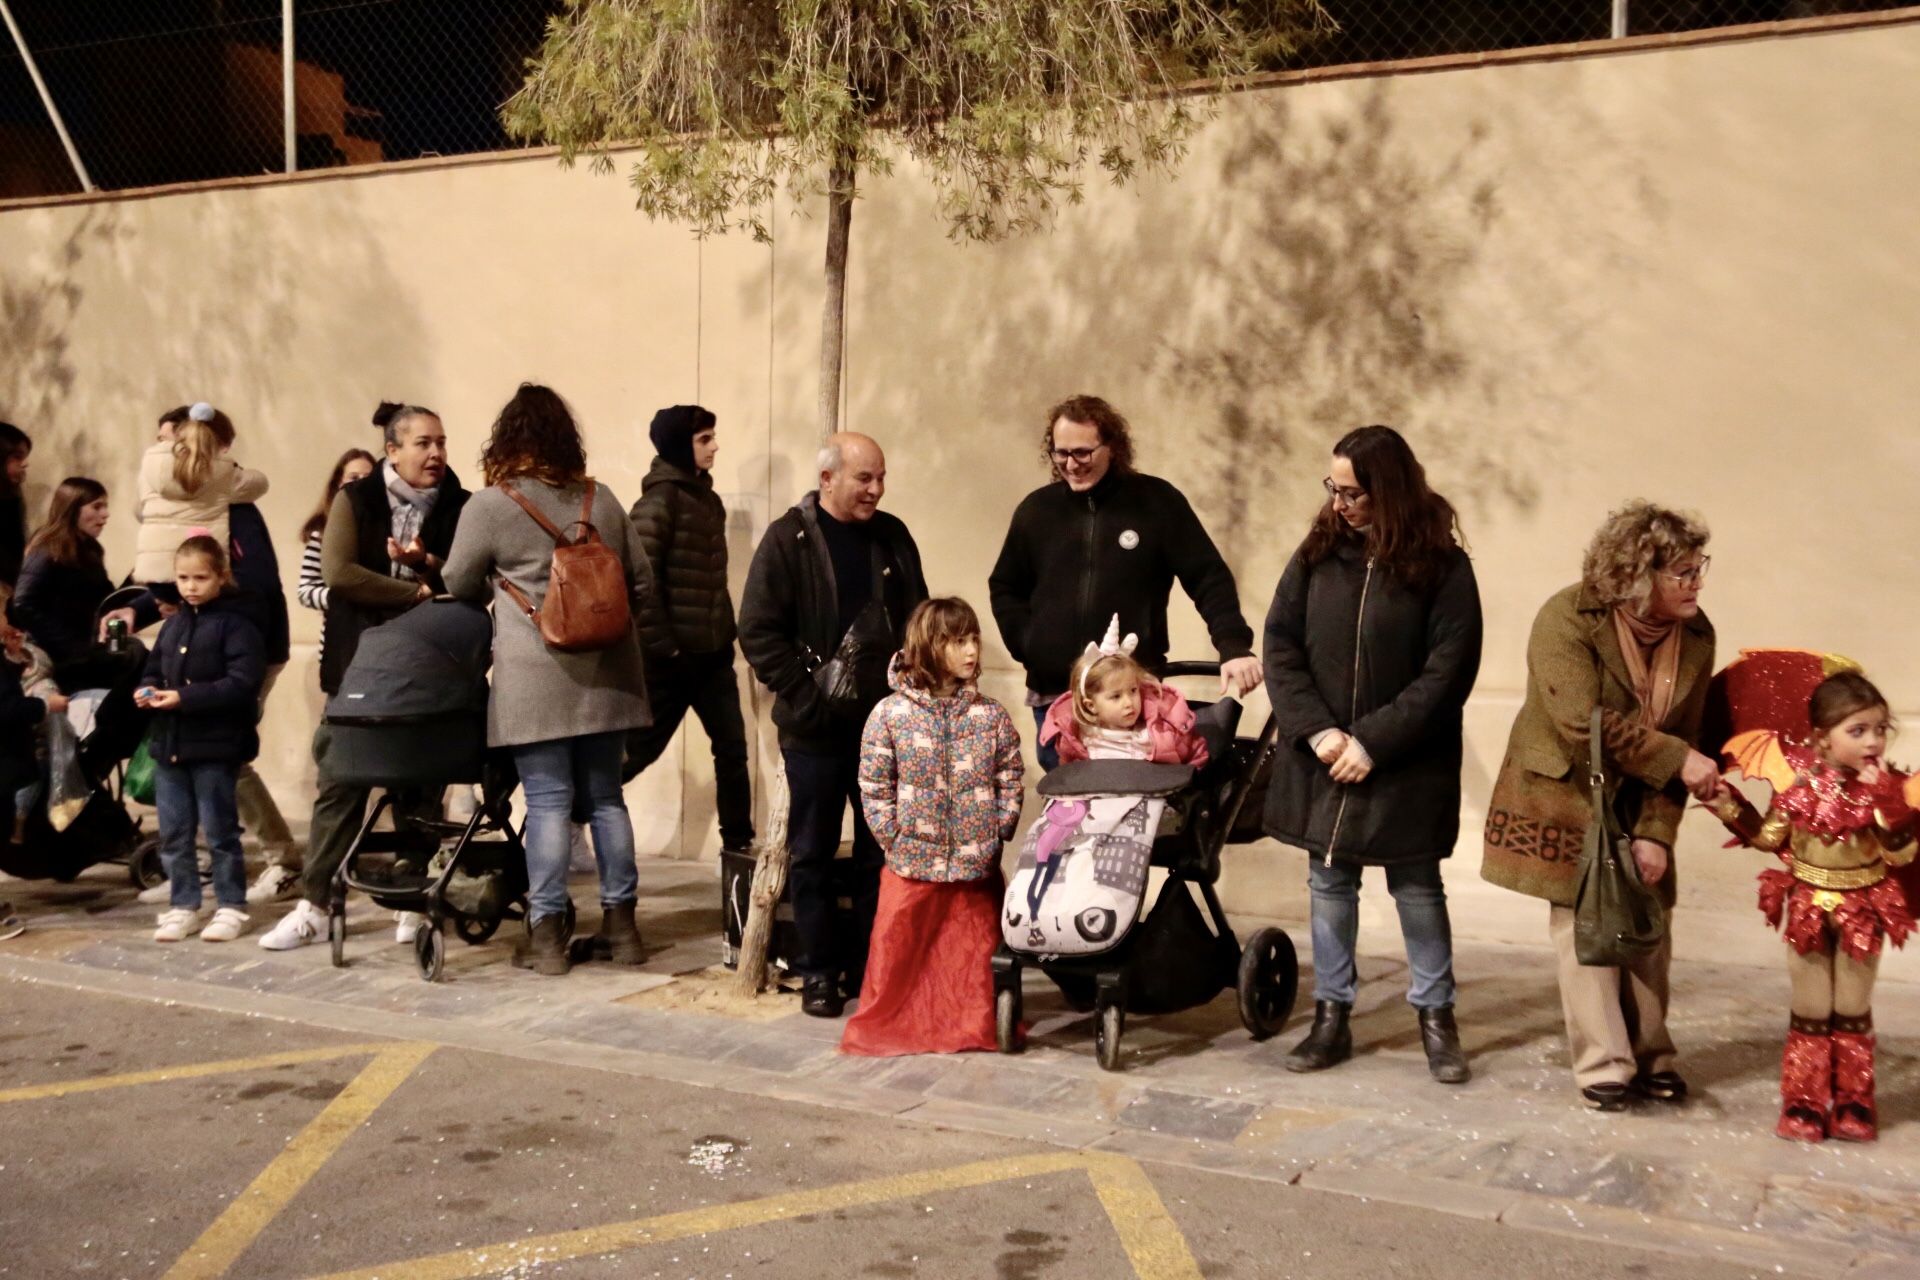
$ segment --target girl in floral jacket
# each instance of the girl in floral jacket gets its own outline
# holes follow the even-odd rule
[[[908,620],[904,648],[893,658],[889,682],[895,691],[875,708],[864,727],[858,779],[865,819],[887,856],[860,1005],[843,1034],[842,1052],[872,1056],[996,1048],[990,957],[998,941],[1002,846],[1013,836],[1024,797],[1019,739],[1006,709],[977,691],[981,633],[974,610],[957,597],[923,601]]]

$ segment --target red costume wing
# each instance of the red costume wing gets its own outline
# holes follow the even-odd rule
[[[1727,757],[1733,748],[1732,739],[1767,731],[1787,743],[1801,742],[1812,736],[1806,710],[1814,689],[1829,676],[1844,670],[1858,670],[1858,664],[1842,656],[1795,649],[1742,649],[1738,657],[1714,677],[1709,689],[1701,746]],[[1748,771],[1749,778],[1765,776]]]

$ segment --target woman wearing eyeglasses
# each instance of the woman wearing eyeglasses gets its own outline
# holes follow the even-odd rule
[[[1641,876],[1673,904],[1671,848],[1689,794],[1709,800],[1721,785],[1715,762],[1697,749],[1715,646],[1714,630],[1698,605],[1708,565],[1706,526],[1684,515],[1640,500],[1609,514],[1586,551],[1581,582],[1555,593],[1537,614],[1529,640],[1527,689],[1489,805],[1481,874],[1491,882],[1547,901],[1574,1075],[1586,1105],[1605,1112],[1623,1109],[1635,1096],[1668,1103],[1684,1100],[1688,1085],[1675,1069],[1676,1050],[1667,1028],[1669,944],[1628,969],[1580,965],[1575,952],[1573,908],[1591,802],[1587,790],[1590,720],[1596,704],[1602,711],[1603,772],[1619,789],[1617,804]]]
[[[1397,909],[1411,974],[1407,999],[1415,1008],[1430,1072],[1441,1083],[1463,1083],[1471,1075],[1455,1024],[1451,932],[1440,868],[1458,839],[1463,706],[1475,682],[1481,653],[1482,619],[1476,581],[1452,505],[1428,486],[1423,468],[1401,434],[1377,424],[1352,431],[1335,444],[1326,485],[1328,497],[1281,577],[1266,623],[1264,670],[1279,736],[1263,822],[1270,836],[1308,852],[1315,993],[1314,1026],[1286,1060],[1287,1069],[1304,1073],[1332,1067],[1352,1055],[1349,1018],[1357,992],[1355,953],[1362,868],[1381,865]]]

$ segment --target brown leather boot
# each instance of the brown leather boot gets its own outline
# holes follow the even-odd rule
[[[1827,1021],[1793,1016],[1783,1053],[1781,1080],[1781,1113],[1776,1129],[1777,1136],[1794,1141],[1817,1142],[1826,1139],[1832,1098],[1833,1056]]]
[[[532,969],[536,973],[549,976],[565,976],[571,968],[565,917],[558,914],[548,914],[535,921],[528,936],[514,955],[512,962],[516,967]]]
[[[618,965],[640,965],[644,958],[643,944],[635,922],[636,903],[604,905],[599,930],[594,939],[594,954]]]
[[[1875,1053],[1876,1041],[1869,1012],[1856,1017],[1834,1016],[1832,1020],[1832,1047],[1833,1110],[1830,1131],[1832,1137],[1844,1141],[1869,1142],[1877,1140],[1877,1120],[1874,1092]]]

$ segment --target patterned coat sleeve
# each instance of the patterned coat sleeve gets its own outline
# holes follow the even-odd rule
[[[863,732],[858,767],[858,781],[863,808],[869,828],[883,850],[891,851],[898,834],[898,777],[895,745],[892,738],[889,713],[895,698],[890,696],[878,704],[870,715]]]
[[[995,800],[999,834],[1003,843],[1013,838],[1024,802],[1024,766],[1019,735],[1005,708],[996,707],[996,757],[994,762]]]

